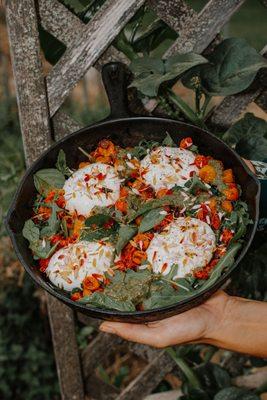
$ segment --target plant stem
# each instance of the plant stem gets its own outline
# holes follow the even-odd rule
[[[190,384],[193,388],[197,389],[201,388],[201,385],[197,376],[194,371],[193,371],[182,357],[178,357],[176,354],[175,350],[170,347],[166,349],[166,351],[176,363],[187,379]]]
[[[195,124],[199,126],[202,126],[203,124],[202,122],[193,110],[189,107],[187,103],[186,103],[176,94],[171,90],[169,88],[167,91],[168,99],[172,102],[178,107],[188,120]]]
[[[206,110],[209,103],[212,97],[213,96],[207,95],[205,95],[205,99],[202,107],[201,110],[200,115],[201,113],[201,118],[204,118],[205,116]]]

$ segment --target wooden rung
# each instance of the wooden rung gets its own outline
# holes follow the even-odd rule
[[[158,351],[157,355],[153,359],[142,371],[121,393],[116,400],[132,400],[141,399],[148,394],[159,384],[166,374],[170,372],[173,368],[173,364],[170,363],[170,359],[168,355],[163,351]]]
[[[73,42],[72,46],[67,49],[61,58],[48,75],[46,79],[47,83],[48,99],[50,114],[52,117],[62,104],[77,83],[91,66],[95,64],[98,59],[111,43],[123,27],[146,0],[107,0],[103,6],[86,26],[86,28],[81,35],[77,35],[77,39]]]
[[[56,0],[38,0],[39,8],[39,14],[41,21],[40,21],[43,28],[50,33],[68,47],[72,45],[76,39],[79,34],[80,36],[86,26],[78,17],[77,17],[62,4]]]
[[[205,6],[196,17],[192,17],[191,19],[179,33],[179,37],[166,53],[167,56],[175,53],[186,53],[192,51],[198,53],[202,53],[209,44],[220,31],[225,24],[244,2],[246,0],[209,0]]]

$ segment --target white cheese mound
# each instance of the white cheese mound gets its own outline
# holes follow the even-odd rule
[[[81,241],[75,244],[71,244],[66,247],[59,250],[52,256],[46,270],[46,273],[49,279],[53,284],[61,289],[64,289],[70,291],[74,288],[80,288],[82,282],[85,277],[94,274],[103,274],[112,264],[114,256],[114,247],[109,243]]]
[[[188,150],[172,147],[158,147],[150,152],[141,162],[141,172],[146,183],[153,187],[155,191],[165,188],[166,189],[170,189],[176,185],[184,187],[186,181],[190,179],[192,174],[198,172],[198,168],[194,165],[195,157],[194,153]]]
[[[76,211],[78,215],[82,215],[88,217],[95,206],[106,207],[114,204],[118,200],[120,193],[120,180],[113,167],[109,165],[101,163],[94,163],[76,171],[65,183],[63,188],[64,190],[64,197],[66,201],[66,205],[65,208],[71,213]]]
[[[212,258],[215,247],[215,237],[214,233],[208,224],[195,218],[187,217],[180,217],[170,224],[163,232],[155,234],[147,250],[147,259],[152,266],[154,273],[168,274],[174,264],[178,265],[177,275],[173,279],[184,277],[198,267],[203,267],[207,265]]]

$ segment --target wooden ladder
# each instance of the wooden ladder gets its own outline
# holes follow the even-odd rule
[[[112,46],[112,42],[123,27],[146,1],[144,0],[107,0],[90,22],[86,25],[57,0],[6,0],[6,14],[14,75],[26,161],[28,166],[54,141],[82,127],[77,122],[59,109],[76,84],[92,66],[100,69],[103,64],[109,61],[119,60],[127,63],[128,59]],[[78,318],[86,324],[99,323],[79,315],[74,315],[74,311],[47,294],[48,309],[62,399],[67,400],[85,400],[85,392],[89,398],[100,399],[133,400],[145,398],[175,366],[171,358],[162,350],[155,350],[146,346],[129,343],[108,334],[99,333],[79,355],[76,340],[76,319]],[[198,14],[182,0],[149,0],[145,3],[180,36],[165,54],[181,53],[192,51],[200,53],[206,52],[220,41],[219,33],[224,25],[246,0],[210,0]],[[132,382],[121,392],[116,388],[101,381],[95,374],[95,369],[99,363],[120,348],[124,348],[146,361],[146,366]],[[225,128],[231,125],[247,107],[249,103],[255,102],[267,112],[267,90],[260,87],[257,83],[241,94],[228,97],[215,109],[210,117],[210,123],[214,126]],[[67,47],[62,57],[45,77],[43,73],[38,32],[38,23]],[[267,46],[261,53],[267,56]],[[266,0],[261,1],[267,6]]]

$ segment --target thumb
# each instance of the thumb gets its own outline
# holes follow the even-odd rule
[[[104,332],[115,334],[121,337],[126,340],[150,345],[156,347],[162,347],[159,334],[159,330],[157,324],[152,323],[147,325],[145,324],[133,324],[127,323],[109,322],[105,322],[100,325],[100,330]]]

